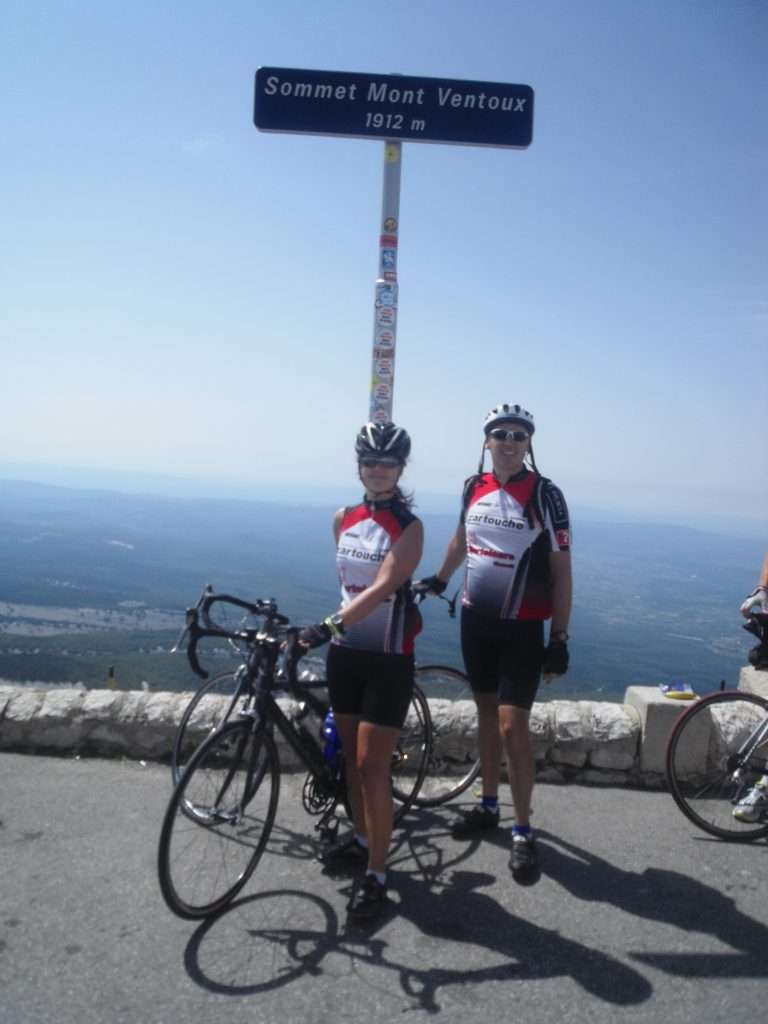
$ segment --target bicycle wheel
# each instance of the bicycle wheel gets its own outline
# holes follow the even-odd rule
[[[464,673],[452,667],[430,665],[418,667],[416,671],[417,684],[432,703],[433,737],[426,777],[415,799],[417,806],[430,807],[445,803],[460,795],[471,786],[480,773],[479,751],[477,741],[477,711],[469,681]],[[445,729],[442,723],[450,717],[451,728]],[[462,724],[459,730],[455,728],[457,720]]]
[[[428,702],[419,687],[415,685],[405,722],[393,754],[391,770],[393,796],[399,805],[394,808],[394,822],[399,821],[417,799],[428,769],[432,745],[432,726]]]
[[[171,772],[174,785],[178,784],[184,767],[197,747],[214,731],[230,718],[239,698],[239,672],[224,672],[205,682],[195,693],[185,708],[174,738],[171,756]]]
[[[756,749],[747,741],[757,728],[768,721],[768,701],[754,695],[737,691],[709,694],[690,707],[677,721],[670,737],[667,750],[667,780],[675,802],[688,819],[704,831],[721,838],[737,841],[748,841],[768,835],[768,820],[744,824],[733,817],[734,807],[760,776],[768,772],[768,741],[763,741]]]
[[[158,868],[161,891],[169,908],[180,917],[194,919],[216,913],[232,899],[248,880],[263,853],[274,821],[279,793],[279,759],[272,737],[248,720],[228,724],[212,735],[195,752],[171,798],[162,824],[158,856]]]

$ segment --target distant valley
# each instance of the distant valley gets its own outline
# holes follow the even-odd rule
[[[249,598],[273,596],[296,623],[312,622],[338,605],[330,522],[334,507],[290,507],[250,501],[168,498],[66,488],[0,480],[0,679],[59,683],[80,681],[87,686],[103,686],[111,668],[119,686],[179,689],[194,685],[183,658],[168,656],[185,607],[195,601],[204,583]],[[596,521],[574,515],[574,567],[575,589],[571,672],[544,695],[619,700],[629,683],[655,685],[681,676],[701,692],[715,688],[722,678],[734,684],[752,641],[740,627],[739,602],[753,585],[763,552],[757,542],[674,526]],[[419,660],[460,663],[457,622],[448,618],[445,603],[433,600],[423,604],[425,628],[417,646]],[[427,539],[421,573],[434,572],[455,523],[455,515],[423,514]],[[354,491],[339,500],[356,501]]]

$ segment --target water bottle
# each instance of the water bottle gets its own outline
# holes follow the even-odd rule
[[[337,761],[340,748],[340,742],[332,709],[330,709],[326,715],[323,724],[322,733],[325,741],[323,749],[323,755],[327,762],[334,768]]]

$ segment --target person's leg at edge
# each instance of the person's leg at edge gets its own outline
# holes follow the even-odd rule
[[[525,827],[530,825],[531,802],[535,775],[535,762],[529,727],[530,710],[502,703],[498,708],[499,731],[506,756],[510,785],[515,812],[515,822],[519,826]]]
[[[386,872],[386,866],[393,826],[393,811],[390,773],[392,757],[401,729],[361,721],[358,728],[356,770],[360,783],[369,853],[367,870],[383,876]]]

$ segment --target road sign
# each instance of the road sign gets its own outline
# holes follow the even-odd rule
[[[259,130],[266,131],[515,148],[526,148],[532,141],[534,90],[525,85],[419,77],[263,67],[256,72],[254,122]]]

